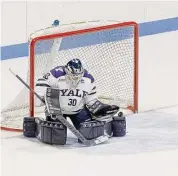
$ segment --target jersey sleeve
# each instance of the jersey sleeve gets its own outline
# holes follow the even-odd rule
[[[58,66],[60,67],[56,67],[52,69],[47,73],[38,78],[37,82],[36,80],[35,88],[35,92],[42,97],[44,97],[46,92],[47,87],[59,88],[58,87],[58,78],[61,76],[65,75],[63,68],[63,67]],[[36,106],[40,106],[41,104],[40,100],[35,99],[35,102]]]

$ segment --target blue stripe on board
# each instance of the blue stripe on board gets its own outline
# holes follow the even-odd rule
[[[129,27],[116,29],[111,29],[109,30],[96,32],[79,35],[65,38],[66,39],[62,40],[59,50],[63,50],[72,49],[80,47],[90,46],[100,44],[112,42],[119,41],[131,38],[133,38],[133,26]]]
[[[18,44],[6,46],[1,47],[1,60],[4,60],[14,58],[23,57],[28,56],[28,43],[20,43],[22,44]]]
[[[155,34],[169,32],[178,30],[178,17],[174,17],[176,18],[171,18],[162,20],[154,21],[142,23],[139,24],[139,36],[141,37],[149,35],[153,35]]]
[[[64,37],[61,42],[60,44],[59,51],[77,48],[95,45],[118,41],[124,40],[129,38],[133,38],[134,33],[133,32],[133,26],[129,27],[125,27],[117,29],[113,29],[95,32],[78,35],[76,35],[68,37]],[[53,45],[53,40],[42,40],[44,41],[39,41],[39,43],[37,42],[35,49],[35,53],[38,54],[50,53],[50,51]]]
[[[157,34],[161,33],[174,31],[178,30],[178,17],[174,17],[176,18],[171,18],[167,19],[154,21],[142,23],[139,24],[139,35],[140,37]],[[23,57],[28,56],[28,43],[20,43],[22,44],[18,44],[6,46],[1,47],[1,59],[4,60],[14,58]],[[66,49],[67,47],[68,46],[63,46],[65,47],[62,49]]]

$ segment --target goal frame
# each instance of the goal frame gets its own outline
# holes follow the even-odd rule
[[[134,42],[134,86],[133,84],[134,88],[134,107],[127,107],[135,113],[139,112],[138,111],[138,65],[139,37],[139,32],[138,25],[137,23],[133,21],[128,21],[130,22],[123,22],[112,24],[107,25],[103,25],[96,27],[92,27],[84,29],[76,30],[68,32],[62,32],[58,33],[39,36],[31,39],[30,43],[29,44],[29,64],[30,80],[29,84],[32,89],[34,90],[35,85],[34,80],[35,72],[34,67],[35,69],[35,44],[40,40],[44,40],[58,38],[66,37],[74,35],[85,34],[93,32],[102,31],[110,29],[126,27],[134,27],[134,38],[133,36]],[[29,91],[29,115],[30,117],[34,117],[34,93],[31,91]],[[22,132],[24,130],[20,129],[17,129],[9,127],[0,127],[2,131],[3,130],[18,132]]]
[[[40,40],[44,40],[58,38],[67,37],[69,36],[82,34],[100,31],[117,28],[122,27],[128,27],[133,26],[134,28],[134,107],[127,107],[135,113],[138,112],[138,36],[138,25],[136,22],[132,21],[128,22],[124,22],[115,24],[108,25],[104,25],[97,27],[88,28],[79,30],[76,30],[68,32],[61,32],[56,34],[52,34],[40,36],[33,38],[30,43],[30,86],[34,91],[34,76],[35,72],[34,68],[35,58],[35,44]],[[32,118],[34,115],[34,94],[31,90],[29,94],[30,99],[30,103],[29,106],[30,106],[29,110],[29,114]]]

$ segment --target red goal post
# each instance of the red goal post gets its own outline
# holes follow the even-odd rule
[[[64,32],[53,34],[41,36],[35,38],[31,40],[30,49],[30,87],[34,89],[34,67],[35,49],[35,45],[37,41],[49,39],[61,38],[74,35],[80,35],[82,34],[95,32],[105,30],[117,28],[133,26],[134,28],[134,58],[135,56],[134,63],[134,107],[132,106],[128,106],[128,109],[132,110],[133,112],[137,112],[138,110],[138,25],[136,22],[132,22],[123,22],[121,23],[108,25],[95,27],[86,29],[72,31],[68,32]],[[32,92],[30,92],[30,115],[33,116],[34,116],[34,96]]]
[[[96,22],[89,22],[85,25],[79,23],[75,23],[68,25],[62,25],[63,29],[59,30],[60,25],[53,30],[50,26],[49,31],[43,30],[32,35],[29,44],[29,68],[28,79],[27,81],[33,90],[35,87],[35,81],[39,75],[36,70],[43,67],[43,62],[47,62],[53,59],[58,59],[53,63],[51,64],[52,66],[60,64],[61,59],[72,57],[79,56],[79,59],[83,59],[88,58],[83,62],[93,64],[89,65],[86,64],[87,70],[96,76],[96,83],[99,88],[98,92],[102,91],[102,94],[98,97],[104,100],[113,102],[123,101],[127,98],[125,107],[134,112],[138,112],[138,37],[138,24],[132,21],[128,22],[118,22],[100,23]],[[26,107],[29,109],[29,114],[32,118],[35,114],[35,107],[34,94],[29,91],[29,99]],[[49,43],[54,45],[55,40],[60,40],[60,44],[58,47],[57,54],[49,57],[47,53]],[[65,45],[63,41],[71,40]],[[106,68],[108,72],[106,76],[104,71]],[[5,128],[14,129],[13,127],[3,127]],[[14,107],[9,107],[6,109],[14,109]],[[111,91],[112,96],[108,95]],[[74,45],[69,48],[68,45]],[[40,63],[36,63],[38,59]],[[48,64],[47,64],[49,70],[50,68]],[[113,84],[113,86],[106,87]]]

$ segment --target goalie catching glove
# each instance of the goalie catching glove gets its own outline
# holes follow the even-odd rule
[[[119,111],[119,107],[115,105],[111,105],[105,104],[97,100],[96,102],[91,105],[87,105],[88,110],[89,108],[90,113],[94,115],[95,116],[99,116],[103,115],[102,116],[111,114],[115,113]]]

